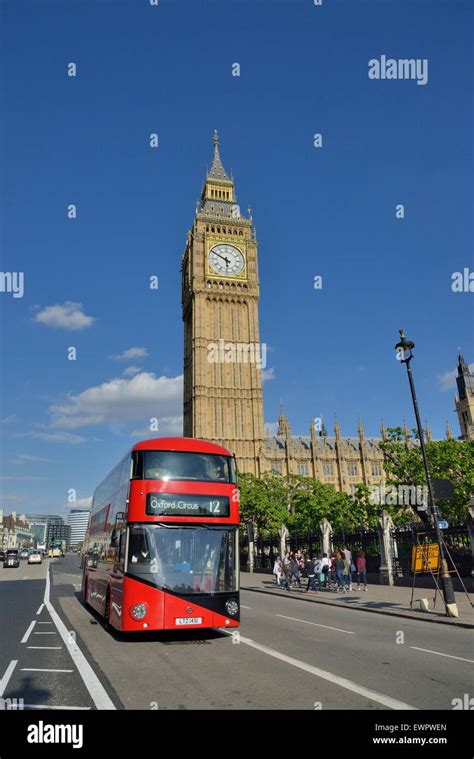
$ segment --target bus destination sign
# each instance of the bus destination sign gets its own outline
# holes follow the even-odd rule
[[[219,496],[160,493],[147,493],[146,514],[156,516],[184,516],[229,517],[229,496]]]

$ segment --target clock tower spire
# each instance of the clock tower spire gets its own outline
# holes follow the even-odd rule
[[[243,216],[237,203],[233,177],[228,175],[221,160],[219,149],[219,135],[215,129],[213,140],[213,161],[205,179],[200,199],[182,258],[182,309],[184,325],[184,436],[208,439],[225,446],[235,453],[240,471],[257,473],[258,462],[264,440],[261,370],[264,366],[265,353],[260,345],[258,311],[259,291],[257,247],[252,219]]]

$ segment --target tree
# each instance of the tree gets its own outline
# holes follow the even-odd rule
[[[251,474],[239,474],[241,523],[252,522],[261,534],[273,534],[284,524],[288,514],[288,495],[283,478],[271,475],[264,475],[260,480]]]
[[[447,479],[453,484],[455,496],[453,500],[437,500],[438,507],[441,517],[453,525],[463,525],[468,514],[467,508],[474,485],[474,442],[449,439],[440,441],[426,442],[426,449],[428,462],[432,479]],[[415,444],[407,445],[401,428],[388,428],[387,439],[380,444],[385,460],[384,467],[389,476],[388,483],[398,485],[418,485],[422,486],[427,484],[420,446],[416,443],[418,436],[414,429],[409,439]],[[423,512],[419,512],[418,516],[423,516]],[[413,509],[413,514],[418,513]]]

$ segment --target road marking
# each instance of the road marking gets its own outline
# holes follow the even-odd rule
[[[52,669],[30,668],[21,668],[20,671],[33,672],[43,672],[64,673],[71,673],[75,670],[65,669]]]
[[[446,657],[463,661],[474,664],[474,660],[471,660],[461,657],[450,655],[440,652],[433,651],[426,649],[413,646],[410,646],[410,648],[421,651]]]
[[[245,606],[241,604],[241,608],[249,609],[253,608],[251,607]]]
[[[37,625],[38,624],[47,625],[51,625],[52,623],[53,622],[45,621],[38,621]]]
[[[4,693],[9,681],[12,674],[19,660],[11,660],[0,682],[0,697],[2,697]]]
[[[38,609],[36,613],[38,615],[40,614],[44,607],[44,606],[43,602]]]
[[[48,568],[44,598],[44,603],[75,664],[90,695],[97,709],[102,709],[115,710],[116,708],[96,674],[75,641],[70,640],[69,632],[61,619],[50,602],[50,573]]]
[[[31,632],[36,624],[36,621],[32,621],[29,626],[22,639],[21,638],[21,643],[25,643],[28,639],[31,633]]]
[[[35,635],[56,635],[56,632],[52,632],[46,631],[48,632],[38,632],[32,633]]]
[[[63,648],[60,646],[29,646],[26,648],[31,649],[50,650],[60,650]]]
[[[276,614],[275,616],[283,618],[294,621],[302,622],[308,624],[309,624],[327,629],[341,632],[349,634],[357,634],[354,632],[345,630],[338,628],[328,626],[300,619],[294,618],[284,615]]]
[[[36,704],[24,704],[22,708],[25,709],[40,709],[63,710],[90,710],[92,707],[76,706],[40,705]]]
[[[239,642],[247,645],[259,651],[300,669],[308,673],[348,690],[352,693],[356,693],[370,700],[394,710],[418,710],[418,708],[360,685],[355,682],[308,664],[302,661],[281,653],[269,647],[265,646],[243,636],[239,636]],[[220,629],[223,633],[231,637],[232,631],[225,629]]]

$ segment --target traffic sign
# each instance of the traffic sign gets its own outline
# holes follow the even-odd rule
[[[412,572],[416,573],[423,572],[434,571],[438,569],[440,555],[439,544],[423,544],[423,545],[412,546]]]
[[[439,529],[446,529],[449,527],[449,523],[445,520],[440,520],[438,523]]]

